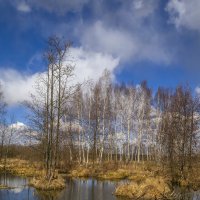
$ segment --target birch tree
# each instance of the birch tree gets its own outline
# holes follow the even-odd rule
[[[44,54],[47,65],[47,72],[42,73],[37,82],[36,95],[32,95],[32,99],[30,102],[26,102],[27,107],[29,108],[32,113],[31,120],[34,126],[41,134],[41,139],[44,145],[45,153],[46,176],[50,181],[55,175],[55,170],[59,162],[59,150],[60,146],[61,126],[61,120],[64,114],[65,106],[66,103],[72,95],[74,87],[70,82],[72,81],[73,75],[74,66],[68,60],[70,46],[71,44],[57,37],[50,37],[48,41],[47,51]]]

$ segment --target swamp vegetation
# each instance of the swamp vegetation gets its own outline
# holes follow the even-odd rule
[[[106,69],[97,82],[90,80],[83,83],[74,82],[74,70],[75,66],[70,57],[70,50],[71,44],[56,37],[51,37],[48,42],[47,49],[44,55],[47,66],[46,71],[38,79],[35,90],[29,101],[22,103],[29,110],[27,118],[29,123],[23,131],[30,144],[22,145],[14,143],[15,130],[13,126],[6,123],[4,118],[6,110],[6,102],[4,102],[3,93],[0,93],[1,144],[0,149],[0,170],[2,174],[10,174],[27,178],[29,187],[37,188],[36,192],[49,194],[53,191],[62,194],[66,189],[66,180],[73,180],[73,178],[89,178],[85,181],[101,184],[108,180],[116,181],[123,180],[116,184],[111,183],[112,187],[108,199],[115,199],[112,193],[118,197],[123,197],[135,199],[180,199],[174,196],[177,187],[186,190],[198,191],[200,187],[200,102],[200,97],[192,93],[190,87],[181,85],[172,90],[167,88],[160,88],[154,93],[145,80],[139,85],[113,84],[111,74]],[[1,184],[2,189],[13,187]]]

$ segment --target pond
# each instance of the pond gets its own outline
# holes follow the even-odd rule
[[[8,175],[0,175],[0,184],[4,184],[12,188],[10,189],[0,189],[0,200],[118,200],[121,198],[116,198],[112,193],[114,192],[115,188],[119,183],[114,181],[100,181],[93,179],[78,179],[66,178],[66,188],[59,192],[42,192],[38,191],[33,188],[28,186],[28,179],[7,174]],[[196,192],[191,193],[179,190],[176,190],[176,199],[185,200],[200,200],[200,194]]]
[[[112,193],[114,192],[115,188],[118,183],[111,181],[98,181],[94,179],[78,179],[66,178],[66,188],[59,192],[42,192],[38,191],[33,188],[28,186],[28,179],[7,174],[8,175],[0,175],[0,183],[11,187],[11,189],[0,189],[0,200],[113,200],[117,199]]]

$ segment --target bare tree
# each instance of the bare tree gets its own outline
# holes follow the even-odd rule
[[[65,108],[67,102],[74,92],[75,87],[72,82],[73,78],[73,73],[74,67],[73,63],[69,59],[70,55],[69,50],[71,44],[59,38],[54,36],[49,38],[48,42],[48,46],[47,50],[44,55],[47,62],[47,72],[42,74],[38,79],[37,84],[36,90],[37,94],[32,96],[32,100],[30,102],[26,102],[26,104],[33,114],[31,118],[32,124],[41,134],[41,141],[43,141],[45,152],[46,174],[47,178],[50,179],[55,175],[55,170],[58,165],[59,161],[59,154],[61,131],[61,120],[64,115]]]
[[[5,102],[3,93],[1,83],[0,85],[0,137],[1,145],[0,160],[3,157],[4,145],[6,137],[6,132],[7,128],[5,116],[6,112],[6,106],[7,106]]]

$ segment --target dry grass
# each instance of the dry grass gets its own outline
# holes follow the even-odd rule
[[[158,170],[158,167],[154,165],[149,166],[149,163],[147,168],[144,168],[144,165],[136,163],[132,163],[127,165],[123,164],[115,165],[112,163],[104,163],[103,165],[99,165],[97,164],[93,166],[92,164],[88,165],[87,167],[83,166],[75,168],[72,168],[74,169],[70,171],[70,176],[75,177],[95,177],[99,179],[110,180],[123,179],[127,178],[131,180],[133,180],[137,182],[143,181],[145,178],[156,174]]]
[[[136,174],[129,176],[128,179],[135,182],[139,184],[139,183],[143,182],[146,178],[146,175],[140,174]]]
[[[106,163],[92,165],[92,163],[88,164],[88,166],[80,166],[71,170],[69,175],[73,177],[84,177],[86,178],[91,177],[95,177],[100,179],[109,180],[117,180],[126,178],[133,182],[128,188],[133,187],[137,187],[145,182],[149,179],[162,176],[168,183],[171,180],[167,169],[163,170],[160,166],[155,164],[155,162],[140,162],[142,163],[133,162],[129,164],[112,163],[108,163],[104,162]],[[42,163],[31,162],[26,160],[14,159],[7,159],[6,171],[16,175],[28,177],[34,177],[38,180],[43,178],[40,177],[44,177],[45,173],[43,169]],[[179,181],[180,186],[187,187],[191,187],[195,190],[198,190],[200,187],[200,165],[198,162],[193,168],[187,175],[187,179]],[[0,164],[0,171],[5,171],[3,164]]]
[[[138,192],[138,185],[136,183],[132,182],[133,183],[129,183],[118,186],[115,191],[115,195],[118,196],[130,198],[138,197],[136,195]]]
[[[62,189],[65,187],[65,183],[63,178],[60,176],[56,176],[58,177],[49,181],[43,177],[45,177],[45,171],[43,170],[42,163],[31,162],[26,160],[12,159],[8,159],[6,167],[6,170],[2,164],[1,166],[0,164],[0,171],[5,171],[5,170],[8,172],[15,175],[29,177],[35,177],[30,180],[30,185],[31,185],[37,189],[42,190],[55,190]]]
[[[165,180],[161,177],[155,177],[157,178],[149,177],[143,182],[139,184],[132,182],[127,184],[123,184],[117,187],[115,193],[115,195],[123,197],[131,198],[135,198],[154,199],[161,199],[164,197],[168,196],[170,193],[170,189],[168,185]]]
[[[197,165],[191,169],[188,173],[186,177],[188,178],[184,179],[181,179],[179,182],[180,186],[183,187],[189,187],[193,189],[194,190],[199,190],[200,188],[200,165]]]
[[[80,167],[76,169],[75,169],[70,172],[70,176],[75,177],[89,177],[91,175],[91,171],[90,173],[89,169],[81,167]]]
[[[120,169],[113,171],[108,171],[104,173],[102,171],[98,176],[99,179],[109,180],[124,179],[128,177],[129,175],[130,177],[131,171],[129,170],[124,169]]]
[[[55,190],[63,189],[65,187],[65,183],[64,179],[60,176],[56,177],[58,178],[53,179],[50,181],[45,178],[34,178],[29,182],[30,186],[32,186],[37,189],[40,190],[46,191]]]
[[[44,172],[42,169],[42,164],[40,163],[32,162],[24,160],[16,159],[8,159],[7,162],[5,170],[3,164],[0,164],[0,171],[2,171],[7,170],[5,171],[15,175],[29,177],[36,177],[41,176],[45,173]]]
[[[124,169],[110,169],[110,168],[106,166],[98,165],[94,166],[90,165],[91,166],[85,167],[84,166],[78,167],[70,171],[70,176],[75,177],[86,177],[84,178],[91,177],[95,177],[99,179],[105,179],[109,180],[122,179],[126,178],[131,174],[130,170]]]
[[[140,183],[144,181],[148,177],[154,176],[154,173],[153,175],[152,171],[147,170],[143,168],[136,167],[136,168],[132,170],[132,174],[128,177],[128,179],[133,181],[137,183]]]
[[[104,168],[102,166],[98,165],[93,166],[92,164],[90,165],[87,166],[87,167],[83,165],[83,166],[74,167],[71,171],[70,170],[69,176],[74,177],[86,177],[84,178],[92,177],[96,177],[104,171]]]

